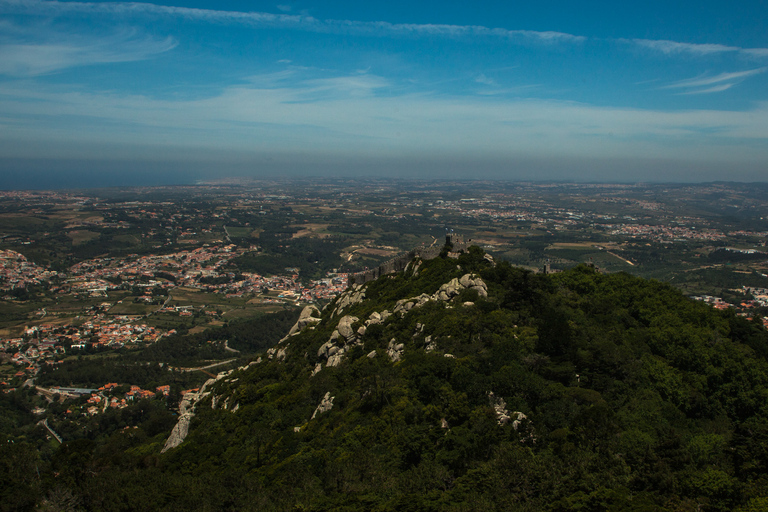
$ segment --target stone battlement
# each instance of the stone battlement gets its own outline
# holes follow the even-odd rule
[[[439,256],[444,247],[437,247],[433,246],[429,247],[417,248],[395,257],[374,268],[348,275],[348,286],[363,284],[376,279],[381,276],[401,271],[416,257],[426,260],[434,259]],[[446,237],[446,245],[449,249],[448,256],[453,258],[457,258],[459,254],[466,251],[468,246],[458,236],[449,233]]]

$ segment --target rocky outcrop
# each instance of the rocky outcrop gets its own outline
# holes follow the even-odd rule
[[[292,336],[298,333],[306,327],[310,325],[313,325],[321,321],[320,316],[320,311],[313,305],[309,305],[304,307],[298,320],[290,330],[287,336]]]
[[[494,392],[488,392],[489,400],[491,405],[494,409],[497,417],[498,424],[502,426],[510,424],[517,431],[522,421],[527,419],[527,416],[521,412],[515,411],[510,413],[506,408],[507,404],[503,398],[495,396]]]
[[[280,347],[272,347],[267,350],[266,354],[269,360],[274,359],[281,361],[287,357],[287,351],[288,344],[284,345],[286,346]]]
[[[326,392],[326,393],[320,403],[315,410],[311,418],[311,419],[315,419],[316,415],[327,412],[331,410],[333,406],[333,401],[335,397],[331,396],[330,392]]]
[[[340,315],[346,308],[362,302],[365,298],[365,292],[362,285],[358,284],[359,285],[354,285],[341,294],[336,301],[332,316]]]
[[[188,413],[180,416],[170,435],[160,453],[164,453],[168,450],[176,447],[180,445],[188,435],[189,425],[194,414]]]
[[[387,354],[392,362],[396,362],[400,361],[404,352],[404,343],[397,343],[396,339],[392,338],[389,343],[387,349]]]
[[[335,367],[342,363],[344,354],[353,346],[359,343],[356,331],[353,330],[352,325],[360,319],[354,316],[346,315],[340,319],[329,340],[320,347],[317,354],[318,357],[326,360],[326,366]],[[313,374],[317,374],[317,367]]]
[[[380,312],[373,312],[365,322],[365,327],[370,327],[371,325],[375,325],[383,323],[386,319],[390,317],[392,313],[387,310]]]
[[[182,443],[188,434],[190,422],[194,416],[194,410],[197,403],[210,394],[206,389],[213,384],[231,374],[232,370],[220,373],[214,378],[208,379],[203,385],[198,392],[187,392],[179,405],[179,419],[174,427],[161,452],[163,453],[170,449],[177,447]]]
[[[434,297],[439,300],[447,301],[456,296],[465,289],[475,290],[480,297],[486,298],[488,294],[487,291],[487,286],[481,278],[472,274],[466,274],[459,278],[455,278],[440,287]]]
[[[356,317],[347,315],[347,316],[342,317],[337,326],[336,332],[346,340],[346,342],[350,342],[354,341],[355,337],[355,333],[352,328],[352,324],[360,320]]]
[[[478,276],[471,274],[466,274],[459,279],[459,284],[464,288],[473,290],[477,291],[479,296],[486,299],[488,295],[486,283]]]
[[[449,301],[465,289],[475,289],[481,297],[487,297],[487,286],[480,277],[473,274],[466,274],[459,278],[455,278],[441,286],[439,290],[432,295],[424,293],[418,296],[397,301],[392,311],[385,310],[371,313],[366,321],[355,330],[352,325],[359,321],[358,317],[347,315],[343,316],[339,321],[329,340],[320,347],[317,354],[318,358],[325,361],[325,366],[334,367],[339,365],[343,360],[345,353],[352,347],[360,343],[360,337],[364,336],[368,327],[383,323],[392,315],[403,316],[413,309],[424,305],[431,301]],[[364,292],[361,285],[357,285],[350,291],[341,296],[334,310],[334,314],[353,304],[364,301]],[[394,362],[400,361],[404,350],[404,344],[398,343],[393,339],[389,344],[387,351],[389,358]],[[427,344],[426,351],[435,350],[436,345],[429,336],[425,340]],[[424,326],[419,323],[414,337],[423,332]],[[318,363],[311,375],[316,375],[322,367],[322,363]],[[276,357],[278,352],[271,354],[268,350],[268,355]]]

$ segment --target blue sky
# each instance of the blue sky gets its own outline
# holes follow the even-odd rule
[[[7,175],[6,188],[20,176],[55,172],[63,185],[102,174],[166,175],[175,180],[245,175],[370,176],[637,181],[768,180],[768,4],[763,1],[718,2],[648,1],[628,5],[618,2],[417,2],[272,2],[170,0],[163,3],[0,0],[0,176]]]

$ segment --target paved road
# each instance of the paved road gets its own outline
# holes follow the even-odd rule
[[[189,368],[178,368],[178,370],[185,372],[197,371],[202,370],[206,370],[212,368],[230,363],[236,360],[235,358],[227,360],[218,362],[205,366],[201,367]]]

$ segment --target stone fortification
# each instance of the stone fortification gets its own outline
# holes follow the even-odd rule
[[[418,257],[424,260],[429,260],[438,257],[442,251],[443,247],[430,246],[428,247],[416,248],[403,254],[389,260],[375,268],[348,275],[348,286],[359,285],[376,279],[381,276],[397,272],[403,271],[406,267],[414,258]],[[449,234],[446,237],[446,245],[449,251],[447,256],[456,258],[461,253],[467,250],[467,244],[455,235]]]

